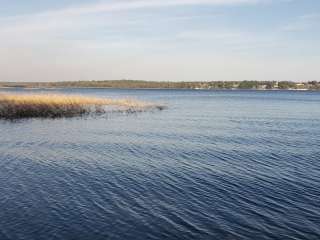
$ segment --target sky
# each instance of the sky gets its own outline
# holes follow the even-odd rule
[[[156,81],[209,81],[256,80],[303,81],[320,80],[320,0],[89,0],[0,0],[0,81],[62,81],[134,79]]]

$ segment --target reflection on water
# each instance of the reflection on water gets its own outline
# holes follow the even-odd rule
[[[15,122],[0,121],[0,239],[33,239],[238,239],[320,239],[320,110],[319,106],[320,94],[315,92],[284,92],[153,90],[139,90],[76,89],[72,90],[49,90],[66,93],[121,98],[126,97],[166,104],[168,110],[133,114],[116,114],[107,116],[53,120],[27,120]]]

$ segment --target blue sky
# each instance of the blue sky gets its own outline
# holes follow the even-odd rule
[[[0,81],[39,81],[132,79],[176,81],[251,80],[288,80],[299,81],[320,80],[320,1],[316,0],[102,0],[98,1],[74,0],[19,0],[0,0],[1,5],[0,16]]]

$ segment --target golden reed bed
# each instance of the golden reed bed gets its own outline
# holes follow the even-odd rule
[[[67,95],[58,94],[54,95],[40,94],[20,94],[0,93],[0,119],[11,119],[34,118],[56,118],[80,116],[93,113],[96,114],[106,112],[107,107],[111,107],[116,110],[133,112],[138,111],[142,111],[150,109],[157,109],[162,110],[164,106],[155,105],[135,100],[121,99],[108,99],[102,98]]]

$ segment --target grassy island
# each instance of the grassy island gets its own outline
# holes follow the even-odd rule
[[[144,111],[150,109],[157,109],[162,110],[163,106],[143,102],[135,100],[121,99],[110,99],[90,97],[66,95],[25,94],[18,94],[0,93],[0,119],[10,119],[33,118],[55,118],[81,116],[87,114],[97,114],[104,113],[108,110],[125,111],[129,112]]]

